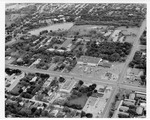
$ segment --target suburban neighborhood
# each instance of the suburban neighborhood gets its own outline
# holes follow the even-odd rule
[[[147,24],[146,20],[147,14],[147,4],[139,3],[6,3],[5,6],[5,117],[8,118],[146,118],[147,98],[146,88],[147,84],[147,51],[146,47],[147,43]]]

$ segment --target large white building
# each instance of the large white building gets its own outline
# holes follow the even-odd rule
[[[75,86],[76,82],[73,80],[66,80],[65,82],[60,89],[61,93],[62,92],[70,93],[73,87]]]

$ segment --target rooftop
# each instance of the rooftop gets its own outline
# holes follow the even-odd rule
[[[98,62],[99,62],[101,58],[92,57],[88,56],[81,56],[78,60],[78,62],[91,63],[98,64]]]

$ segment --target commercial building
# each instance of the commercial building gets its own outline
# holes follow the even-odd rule
[[[101,58],[92,57],[88,56],[82,56],[78,59],[77,64],[84,65],[85,64],[91,66],[97,66],[99,62],[100,60],[101,62]]]
[[[76,82],[73,80],[66,80],[65,82],[60,89],[61,93],[62,92],[70,93],[73,87],[75,86]]]
[[[107,102],[106,103],[106,99],[98,97],[89,97],[83,109],[84,112],[88,113],[92,113],[94,118],[99,117],[100,117],[104,109]]]
[[[6,81],[6,91],[16,94],[17,94],[20,89],[22,86],[18,84],[20,82],[21,78],[23,78],[25,75],[25,73],[20,74],[19,76],[15,76],[12,78],[11,76],[10,79],[6,79],[5,83]],[[7,87],[7,86],[9,83],[10,85]]]

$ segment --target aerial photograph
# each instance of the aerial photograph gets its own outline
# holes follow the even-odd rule
[[[147,104],[146,96],[147,74],[147,69],[146,65],[147,53],[146,47],[147,43],[147,3],[5,3],[5,35],[5,59],[4,72],[5,81],[4,96],[5,118],[146,118]]]

